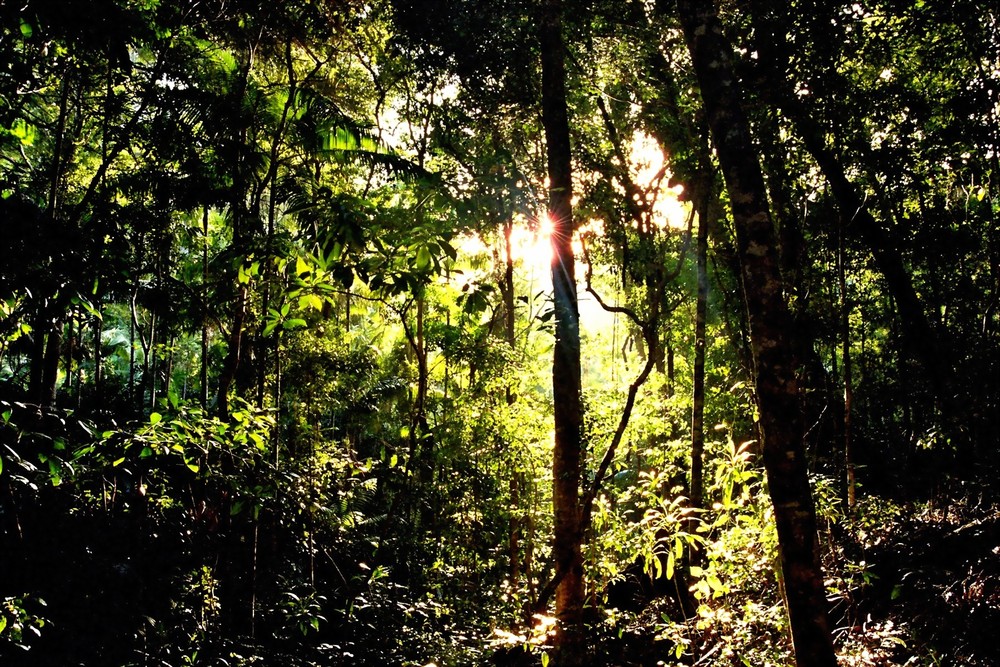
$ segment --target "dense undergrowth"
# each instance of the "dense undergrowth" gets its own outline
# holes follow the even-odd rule
[[[527,605],[545,570],[512,587],[504,552],[505,525],[465,505],[471,475],[442,494],[393,495],[407,484],[399,461],[356,457],[317,443],[308,456],[274,458],[275,416],[244,405],[229,423],[207,416],[194,406],[165,404],[164,412],[124,427],[81,420],[70,411],[41,414],[22,404],[4,404],[2,624],[0,647],[5,665],[399,665],[543,664],[549,640],[545,616],[528,617]],[[647,462],[645,471],[610,486],[599,501],[589,558],[591,651],[595,665],[788,665],[791,655],[776,565],[776,539],[752,447],[723,439],[714,445],[711,509],[695,513],[687,509],[679,486],[670,486],[670,461]],[[822,548],[837,643],[843,665],[991,665],[998,658],[990,633],[1000,617],[997,556],[1000,534],[995,508],[982,499],[913,503],[866,494],[850,517],[826,478],[816,477]]]

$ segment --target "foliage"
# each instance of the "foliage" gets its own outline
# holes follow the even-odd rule
[[[473,664],[555,660],[544,592],[552,577],[552,306],[540,113],[536,2],[403,1],[290,3],[29,0],[0,8],[0,659],[4,665]],[[986,3],[929,0],[851,5],[797,1],[765,8],[720,3],[780,233],[784,289],[795,315],[794,344],[828,600],[843,664],[993,664],[996,648],[985,645],[1000,605],[995,583],[1000,307],[997,15]],[[762,470],[748,328],[727,194],[718,185],[699,91],[672,3],[595,1],[575,7],[565,26],[578,254],[586,418],[582,496],[595,492],[584,552],[594,664],[785,665],[791,660],[773,515]],[[689,501],[697,277],[690,237],[703,203],[711,208],[705,389],[704,506]],[[650,365],[604,479],[595,476],[620,423],[629,386]],[[912,335],[922,316],[938,353],[930,355]],[[854,207],[834,189],[838,167],[857,197]],[[856,472],[856,504],[847,493],[848,465]]]

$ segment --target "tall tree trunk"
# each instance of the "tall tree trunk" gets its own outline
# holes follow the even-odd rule
[[[429,389],[429,373],[427,344],[425,334],[426,296],[422,288],[416,299],[414,352],[417,360],[417,391],[414,404],[411,426],[411,438],[416,438],[415,442],[418,471],[417,478],[422,489],[427,490],[433,485],[434,463],[434,441],[431,436],[427,415],[427,401]],[[426,526],[436,522],[436,516],[426,504],[421,504],[425,509],[421,524]]]
[[[803,427],[792,345],[788,337],[792,322],[783,292],[776,236],[771,217],[759,161],[749,130],[731,60],[731,48],[725,38],[713,4],[705,0],[678,0],[677,6],[706,109],[709,126],[731,202],[749,326],[765,468],[777,526],[782,571],[796,661],[798,667],[825,667],[837,664],[831,638],[822,573],[818,553],[815,512],[811,496],[803,442]]]
[[[229,391],[234,381],[240,364],[246,315],[248,292],[246,284],[240,284],[239,289],[237,303],[232,325],[230,336],[228,353],[220,373],[217,400],[217,406],[220,417],[225,420],[229,418]]]
[[[40,404],[45,407],[51,407],[55,405],[57,393],[58,371],[63,338],[61,321],[56,320],[48,334],[44,353],[42,375],[42,382]]]
[[[251,191],[247,162],[249,131],[247,119],[239,118],[233,129],[233,137],[236,148],[231,166],[233,183],[229,202],[232,228],[232,248],[243,257],[247,257],[252,238],[260,229],[258,200]],[[220,370],[217,394],[217,411],[224,420],[229,418],[229,394],[241,365],[244,360],[246,325],[251,300],[248,282],[237,281],[238,294],[229,337],[227,355]],[[245,46],[245,64],[241,64],[239,80],[232,97],[238,109],[243,104],[247,91],[256,53],[256,43]],[[245,388],[237,386],[238,390]]]
[[[92,323],[93,328],[94,362],[94,388],[96,403],[98,405],[103,405],[103,343],[102,339],[103,327],[102,317],[98,316],[94,316]],[[97,301],[97,306],[100,311],[100,301]]]
[[[72,371],[73,367],[73,358],[77,343],[76,309],[71,307],[67,316],[66,331],[66,339],[63,351],[64,357],[65,374],[63,382],[63,389],[68,393],[71,388],[74,375]]]
[[[514,263],[512,242],[513,220],[509,218],[503,222],[504,254],[504,273],[500,285],[504,309],[504,334],[506,343],[513,352],[516,348],[516,323],[514,277]],[[521,527],[520,512],[522,476],[518,469],[511,470],[509,483],[510,519],[508,547],[510,579],[512,589],[517,590],[521,572],[520,547]],[[505,387],[505,398],[508,406],[513,405],[517,399],[513,386],[509,384]]]
[[[209,206],[204,207],[202,222],[202,274],[201,297],[201,343],[200,366],[200,404],[203,409],[207,409],[208,401],[209,330],[208,325],[208,284]]]
[[[850,301],[847,294],[846,267],[844,241],[842,233],[839,241],[837,262],[841,317],[841,335],[843,370],[843,401],[842,446],[845,470],[846,499],[849,510],[853,515],[856,503],[856,495],[855,464],[853,451],[852,432],[853,376],[853,368],[851,352],[850,321]]]
[[[692,508],[701,508],[703,504],[703,470],[706,331],[707,302],[708,290],[707,259],[709,216],[711,193],[704,192],[699,202],[698,229],[696,244],[697,288],[695,323],[695,335],[691,435],[691,461],[689,497]]]
[[[130,296],[129,307],[130,305],[129,332],[129,369],[128,402],[130,407],[134,409],[135,405],[135,378],[136,370],[135,366],[136,322],[136,318],[135,313],[137,293],[134,291]]]
[[[551,269],[554,295],[555,321],[555,343],[552,374],[555,435],[553,454],[553,495],[554,529],[553,554],[557,571],[564,573],[556,591],[555,614],[559,622],[556,637],[556,663],[561,666],[584,664],[583,606],[584,592],[580,498],[582,417],[579,317],[575,276],[575,261],[571,242],[573,233],[571,152],[566,95],[565,50],[562,33],[562,4],[560,0],[543,0],[540,27],[542,82],[542,117],[546,143],[549,184],[549,215],[552,226],[551,242],[553,253]]]

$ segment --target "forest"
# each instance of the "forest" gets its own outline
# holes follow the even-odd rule
[[[0,663],[6,667],[356,666],[968,666],[1000,665],[1000,95],[1000,11],[982,0],[76,0],[0,1]]]

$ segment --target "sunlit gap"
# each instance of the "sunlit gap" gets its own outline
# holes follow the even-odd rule
[[[641,132],[635,132],[628,148],[630,180],[636,189],[637,202],[645,212],[642,226],[665,233],[679,233],[687,228],[691,203],[682,200],[684,189],[680,184],[672,184],[672,175],[664,152],[655,139]],[[511,257],[519,280],[523,280],[527,294],[534,295],[541,291],[551,295],[553,254],[551,243],[553,224],[544,208],[534,216],[518,214],[513,217],[511,232]],[[573,234],[572,247],[577,264],[576,272],[581,328],[589,330],[592,335],[602,331],[609,331],[614,324],[614,315],[605,311],[585,289],[584,278],[588,270],[584,242],[590,251],[598,245],[605,234],[605,220],[591,218],[578,224]],[[494,271],[501,270],[506,261],[505,243],[501,230],[487,235],[472,233],[465,235],[457,244],[463,256],[482,258],[478,268],[450,276],[455,288],[490,280]],[[589,180],[599,178],[597,174],[577,174],[582,186]],[[623,197],[626,193],[625,183],[616,180],[612,185]],[[639,223],[630,218],[614,223],[637,227]],[[574,210],[579,211],[579,197],[574,196],[572,203]],[[604,294],[606,298],[614,300],[613,294]],[[598,277],[603,272],[595,267]]]
[[[650,207],[650,222],[657,228],[686,229],[688,212],[686,205],[680,200],[684,189],[681,184],[669,185],[672,174],[667,164],[665,154],[657,141],[643,132],[635,131],[629,151],[630,171],[633,175],[633,182],[640,192],[638,204]]]
[[[511,232],[511,259],[518,271],[541,275],[549,272],[552,255],[551,241],[552,223],[544,214],[532,220],[523,215],[517,214],[513,218]],[[496,269],[502,267],[506,261],[505,243],[501,229],[494,234],[485,236],[477,232],[470,232],[461,236],[457,242],[457,246],[463,255],[470,257],[482,256],[491,257]]]

